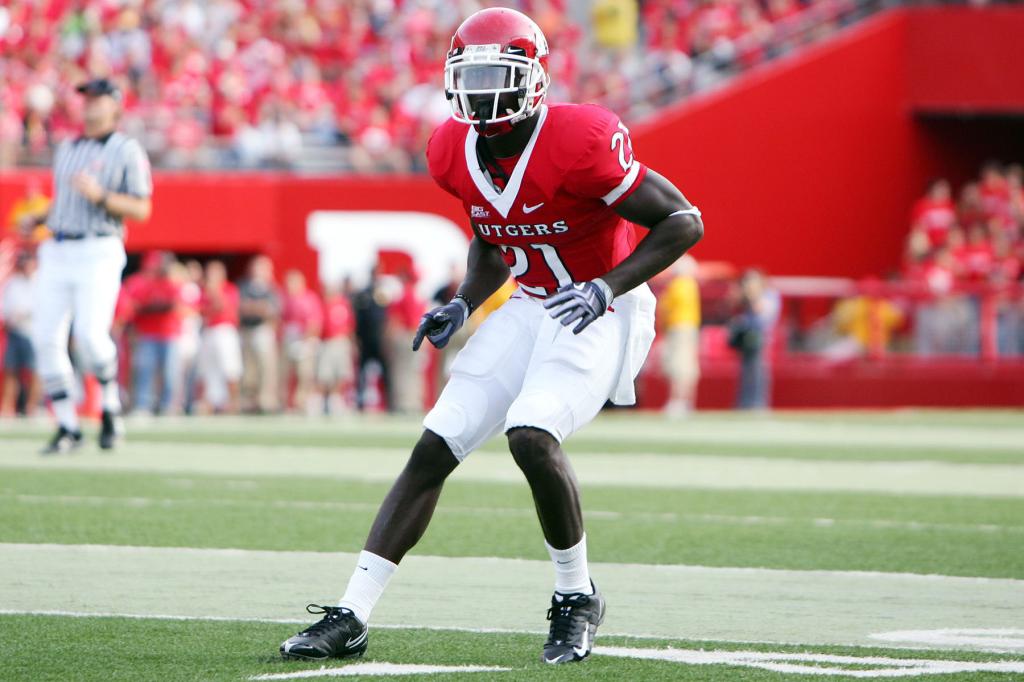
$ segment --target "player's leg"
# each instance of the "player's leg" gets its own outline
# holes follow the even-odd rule
[[[551,624],[542,659],[550,664],[582,660],[590,653],[597,627],[604,618],[604,601],[590,579],[578,484],[572,466],[561,447],[561,442],[594,418],[615,390],[625,360],[631,308],[627,300],[578,335],[547,317],[540,331],[540,338],[521,391],[509,410],[506,428],[510,450],[530,485],[549,554],[555,568],[555,589],[549,613]]]
[[[502,428],[508,408],[521,386],[533,347],[534,331],[540,322],[539,306],[511,301],[488,318],[453,363],[451,378],[434,407],[424,420],[425,430],[406,465],[382,504],[343,597],[337,607],[322,607],[325,619],[281,644],[281,654],[290,658],[321,658],[360,655],[366,648],[365,626],[376,603],[402,558],[418,541],[427,528],[446,478],[467,455]]]
[[[68,344],[73,304],[73,289],[69,276],[69,266],[58,247],[67,246],[49,241],[41,245],[39,251],[39,266],[36,277],[35,290],[38,305],[33,312],[31,333],[43,389],[50,402],[58,424],[58,431],[43,452],[48,453],[66,452],[81,445],[81,436],[74,398],[74,375],[68,352]]]

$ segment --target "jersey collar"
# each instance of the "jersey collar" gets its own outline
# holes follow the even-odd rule
[[[475,128],[470,126],[467,133],[465,144],[465,155],[468,171],[476,186],[486,200],[506,219],[516,199],[531,155],[545,121],[548,109],[546,105],[542,105],[539,109],[539,119],[523,152],[516,164],[503,191],[499,192],[492,184],[479,167],[476,151],[476,146],[478,134]]]

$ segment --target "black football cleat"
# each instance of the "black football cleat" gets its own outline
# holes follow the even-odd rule
[[[280,653],[284,659],[311,660],[319,660],[329,658],[348,658],[362,655],[367,648],[368,634],[367,626],[359,620],[351,610],[347,608],[309,604],[306,610],[312,614],[325,614],[321,620],[282,643],[280,647]]]
[[[566,594],[554,593],[547,617],[551,623],[548,638],[543,648],[542,661],[551,664],[558,664],[582,661],[591,653],[598,626],[603,622],[605,614],[605,600],[591,582],[595,594],[587,595],[580,593]]]
[[[104,410],[101,417],[101,430],[99,436],[99,447],[104,450],[111,450],[123,440],[125,432],[123,420],[120,415],[110,411]]]
[[[68,453],[79,448],[83,442],[81,431],[71,431],[61,425],[58,430],[49,442],[39,453],[46,455],[61,454]]]

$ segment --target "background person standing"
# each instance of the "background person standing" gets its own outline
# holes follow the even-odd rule
[[[177,392],[180,370],[178,346],[182,328],[182,313],[184,305],[181,282],[171,275],[175,260],[169,252],[152,251],[146,254],[141,271],[125,281],[125,292],[130,308],[131,322],[135,335],[132,357],[133,373],[132,414],[166,414],[172,411],[172,398]],[[155,395],[154,384],[159,377],[160,392]]]
[[[123,243],[125,218],[144,222],[151,213],[152,184],[148,157],[139,142],[115,131],[121,114],[121,93],[111,80],[97,79],[81,84],[76,90],[85,96],[84,134],[61,144],[55,153],[53,175],[54,199],[47,213],[25,216],[20,227],[27,234],[45,222],[54,237],[40,245],[37,284],[37,306],[33,317],[32,334],[41,380],[58,422],[58,429],[43,453],[66,452],[80,445],[82,438],[75,406],[71,398],[73,375],[67,348],[72,325],[77,348],[102,386],[102,425],[99,442],[102,449],[112,448],[121,432],[119,387],[117,381],[117,350],[110,331],[126,258]]]
[[[239,310],[243,360],[243,372],[241,386],[243,411],[269,413],[276,411],[278,406],[278,371],[277,367],[278,349],[276,326],[281,310],[281,299],[273,278],[273,263],[266,255],[258,255],[250,262],[249,277],[239,285]]]
[[[30,417],[37,405],[39,384],[36,374],[36,363],[30,335],[31,318],[34,304],[33,285],[35,270],[35,260],[33,254],[28,250],[20,252],[15,260],[14,271],[4,287],[0,299],[0,319],[6,332],[6,343],[3,359],[3,388],[0,397],[0,417],[20,412]]]
[[[670,391],[664,414],[670,417],[683,417],[694,408],[697,383],[700,377],[699,354],[699,339],[701,314],[699,290],[697,279],[697,261],[687,253],[673,267],[672,278],[658,301],[657,317],[663,324],[665,335],[663,346],[663,367],[669,381]]]

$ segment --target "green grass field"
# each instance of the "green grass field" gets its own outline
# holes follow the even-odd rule
[[[607,413],[567,444],[583,488],[592,574],[608,598],[609,611],[592,658],[580,665],[546,668],[538,661],[553,578],[527,488],[499,438],[471,457],[450,479],[431,528],[394,577],[371,622],[370,649],[362,660],[321,665],[279,661],[277,645],[311,620],[304,605],[337,602],[378,505],[419,432],[418,421],[387,419],[168,419],[130,425],[130,442],[115,454],[101,454],[92,443],[74,455],[46,459],[34,454],[50,430],[44,423],[0,423],[0,680],[214,680],[285,679],[341,675],[367,680],[388,672],[432,679],[774,680],[912,677],[927,680],[1024,680],[1024,413],[989,411],[755,414],[705,414],[680,422],[625,412]]]

